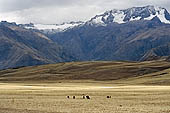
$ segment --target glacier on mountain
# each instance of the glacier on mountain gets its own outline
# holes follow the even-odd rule
[[[98,15],[94,18],[93,18],[87,23],[95,24],[93,23],[98,24],[102,23],[105,24],[112,23],[114,22],[120,24],[125,23],[130,21],[145,20],[151,20],[156,17],[158,17],[161,22],[163,23],[170,24],[170,16],[168,12],[165,8],[153,6],[146,6],[144,7],[135,7],[122,10],[118,10],[114,9],[115,10],[106,11],[104,14]]]
[[[25,26],[25,28],[30,29],[35,29],[42,30],[46,32],[62,32],[70,28],[73,28],[77,26],[87,24],[97,26],[105,26],[111,23],[116,23],[121,24],[133,21],[146,20],[152,20],[156,18],[160,20],[160,22],[168,24],[170,24],[170,15],[166,9],[161,7],[154,6],[148,5],[149,6],[141,7],[134,7],[126,9],[120,10],[115,9],[111,10],[99,15],[97,15],[89,20],[90,21],[84,22],[74,22],[59,24],[33,24]]]
[[[72,28],[79,25],[83,24],[83,22],[71,22],[69,23],[55,24],[30,24],[32,25],[28,24],[24,26],[24,27],[28,29],[36,29],[46,31],[59,31],[60,32],[70,28]]]

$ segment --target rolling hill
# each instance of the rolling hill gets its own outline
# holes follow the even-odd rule
[[[111,81],[114,83],[118,83],[137,84],[141,84],[170,85],[170,63],[166,61],[157,61],[135,62],[107,62],[101,61],[103,62],[78,62],[62,63],[45,65],[39,66],[29,67],[17,68],[5,70],[0,71],[0,81],[3,82],[24,82],[28,81],[33,82],[52,82],[65,81],[70,80],[68,81],[76,80],[80,81],[84,80],[97,81]]]

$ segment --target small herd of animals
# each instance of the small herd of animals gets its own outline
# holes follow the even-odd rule
[[[91,99],[91,97],[89,96],[84,96],[83,94],[82,98],[85,99]],[[76,96],[67,96],[68,99],[73,98],[71,99],[76,99]],[[106,96],[107,99],[108,97],[108,99],[113,97],[109,96]]]

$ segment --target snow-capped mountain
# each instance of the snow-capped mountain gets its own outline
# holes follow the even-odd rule
[[[130,21],[141,20],[151,20],[155,18],[157,18],[163,23],[165,23],[170,24],[170,15],[166,9],[164,8],[152,6],[148,5],[150,6],[140,7],[135,7],[123,10],[117,10],[115,9],[110,11],[106,11],[104,14],[98,15],[97,15],[89,21],[87,23],[91,24],[95,24],[106,25],[110,23],[114,23],[113,22],[120,24],[125,23]]]
[[[49,34],[53,33],[66,31],[68,29],[73,28],[76,26],[87,24],[92,25],[100,25],[104,26],[109,24],[112,23],[116,23],[120,24],[129,22],[133,21],[142,20],[157,20],[163,23],[170,24],[170,15],[166,9],[161,7],[154,6],[148,5],[149,6],[141,7],[134,7],[122,10],[112,9],[114,10],[106,11],[105,13],[98,15],[97,15],[89,20],[90,21],[82,22],[83,21],[75,22],[66,22],[62,24],[28,24],[20,25],[28,29],[36,29],[41,30],[45,33]]]
[[[63,31],[67,29],[72,28],[79,25],[83,24],[85,22],[78,21],[80,22],[73,22],[58,24],[33,24],[33,23],[21,25],[28,29],[36,29],[46,31],[52,31],[50,32],[55,31]]]

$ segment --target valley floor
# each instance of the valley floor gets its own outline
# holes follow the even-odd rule
[[[113,84],[113,82],[90,82],[92,81],[82,83],[82,81],[70,82],[64,81],[60,82],[50,83],[9,83],[0,83],[0,113],[170,113],[170,86],[155,86],[133,85]],[[88,95],[92,98],[89,100],[81,98],[83,94]],[[112,96],[112,99],[107,99],[106,96]],[[76,96],[76,99],[72,99],[72,96]],[[67,96],[71,96],[68,100]]]

